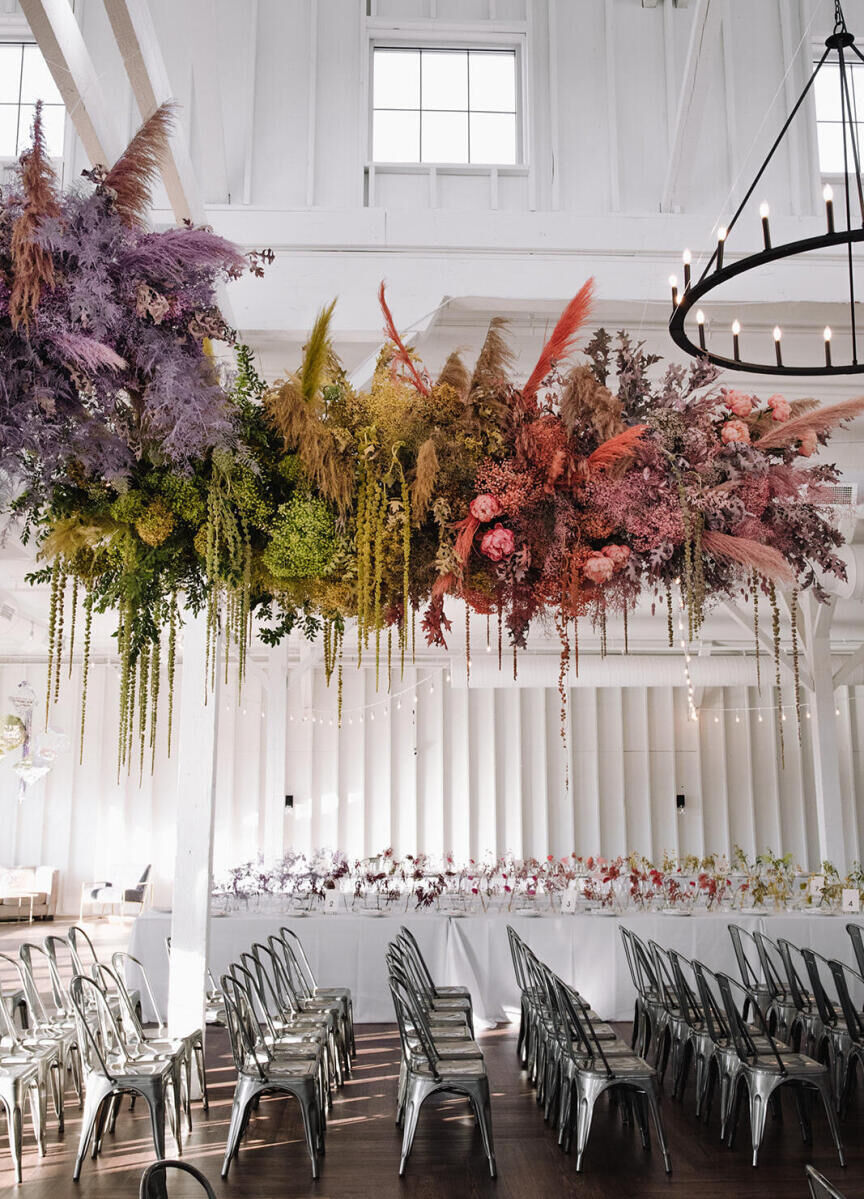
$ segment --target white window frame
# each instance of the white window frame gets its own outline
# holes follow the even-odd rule
[[[10,21],[3,21],[0,25],[0,44],[6,45],[11,44],[22,46],[34,45],[38,47],[38,43],[31,33],[28,26],[19,27],[17,23]],[[64,121],[63,146],[59,156],[55,156],[51,160],[60,177],[62,187],[64,167],[70,152],[69,139],[69,114],[64,103]],[[0,156],[0,177],[15,166],[20,155],[20,150],[18,156]]]
[[[815,83],[812,90],[812,100],[810,107],[812,114],[815,157],[817,173],[823,182],[835,185],[842,182],[844,178],[842,172],[822,170],[819,142],[819,124],[835,124],[839,122],[820,121],[816,103]],[[864,110],[856,124],[859,135],[859,158],[864,175]],[[814,42],[812,46],[811,63],[811,70],[815,68],[824,53],[825,48],[823,42]],[[847,62],[847,67],[864,72],[864,63],[855,57],[854,61]],[[850,166],[854,167],[854,163],[850,161]]]
[[[469,24],[410,21],[395,26],[391,21],[368,18],[366,24],[366,85],[365,89],[367,150],[366,155],[365,205],[373,208],[376,203],[376,176],[381,175],[401,175],[424,176],[429,180],[429,207],[438,208],[438,179],[442,176],[472,176],[489,179],[491,209],[498,209],[498,182],[501,177],[531,177],[529,88],[528,83],[527,24],[523,22],[473,22]],[[516,82],[516,138],[517,162],[513,164],[483,164],[452,162],[395,163],[375,160],[373,156],[373,128],[374,120],[373,89],[374,53],[376,49],[459,50],[509,50],[515,52]]]

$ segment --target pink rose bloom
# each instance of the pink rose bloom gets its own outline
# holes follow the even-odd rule
[[[772,411],[772,420],[782,422],[788,420],[791,415],[791,407],[788,401],[781,394],[775,394],[770,397],[767,404]]]
[[[725,444],[736,442],[750,443],[750,434],[748,426],[741,420],[735,419],[726,422],[722,429],[721,435],[722,439]]]
[[[753,403],[752,398],[742,392],[730,388],[725,395],[725,401],[726,405],[736,417],[744,418],[751,414]]]
[[[498,523],[484,534],[481,540],[480,547],[481,552],[495,562],[500,561],[514,552],[515,546],[514,536],[511,530]]]
[[[590,582],[600,585],[608,581],[613,575],[615,568],[613,561],[603,554],[597,553],[588,558],[584,565],[583,572]]]
[[[612,544],[604,547],[602,551],[603,555],[611,560],[616,570],[622,569],[629,559],[631,551],[627,546]]]
[[[488,522],[501,514],[501,506],[497,498],[490,494],[481,494],[472,500],[469,507],[470,513],[474,518],[482,523]]]
[[[807,430],[802,434],[798,450],[799,455],[807,457],[811,456],[818,449],[818,443],[816,435],[812,430]]]

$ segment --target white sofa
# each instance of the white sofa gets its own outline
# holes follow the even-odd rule
[[[0,867],[0,921],[29,919],[31,914],[31,894],[33,919],[52,920],[56,914],[59,884],[59,870],[52,866],[32,866]]]

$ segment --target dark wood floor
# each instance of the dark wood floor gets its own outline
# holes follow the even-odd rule
[[[813,1147],[802,1145],[792,1102],[783,1123],[769,1121],[759,1169],[749,1167],[749,1128],[742,1125],[736,1149],[729,1151],[720,1146],[716,1118],[709,1127],[694,1120],[690,1095],[683,1105],[664,1098],[663,1111],[672,1153],[673,1175],[667,1179],[658,1152],[644,1152],[633,1129],[624,1127],[605,1107],[597,1113],[582,1176],[575,1175],[573,1158],[561,1153],[544,1121],[515,1057],[515,1031],[510,1027],[482,1034],[493,1091],[493,1117],[499,1172],[497,1183],[489,1178],[478,1134],[462,1100],[431,1100],[424,1109],[405,1180],[397,1179],[400,1139],[392,1121],[399,1048],[393,1027],[364,1025],[358,1029],[358,1057],[354,1074],[338,1097],[328,1126],[327,1151],[319,1181],[312,1183],[297,1109],[290,1100],[264,1100],[226,1184],[219,1178],[234,1080],[224,1031],[210,1032],[207,1051],[212,1100],[209,1117],[195,1104],[193,1133],[186,1139],[183,1156],[210,1176],[218,1196],[311,1197],[318,1199],[445,1199],[490,1196],[509,1199],[575,1195],[593,1197],[734,1196],[738,1199],[807,1196],[803,1167],[809,1160],[828,1175],[849,1199],[864,1199],[864,1094],[859,1095],[844,1126],[849,1166],[844,1172],[835,1158],[823,1116],[815,1116]],[[142,1169],[152,1157],[145,1111],[124,1111],[98,1162],[87,1161],[78,1187],[70,1179],[80,1122],[77,1105],[69,1109],[65,1136],[59,1137],[53,1122],[49,1129],[47,1157],[39,1161],[27,1121],[24,1183],[16,1192],[23,1199],[51,1199],[74,1194],[84,1199],[135,1197]],[[0,1135],[0,1194],[13,1194],[5,1130]],[[191,1196],[195,1190],[177,1185],[171,1196]]]

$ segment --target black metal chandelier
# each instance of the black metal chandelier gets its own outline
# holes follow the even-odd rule
[[[716,247],[698,279],[691,279],[691,256],[685,250],[683,288],[679,291],[676,277],[670,277],[673,308],[668,330],[676,344],[690,355],[705,358],[723,368],[760,374],[794,376],[841,375],[864,372],[864,363],[858,361],[853,245],[864,240],[864,202],[854,94],[850,77],[849,52],[864,64],[864,58],[848,30],[839,0],[835,0],[835,28],[826,41],[826,48],[727,227],[718,230]],[[702,298],[730,280],[774,262],[833,247],[845,247],[848,266],[848,300],[851,329],[851,361],[839,362],[832,357],[832,331],[827,326],[824,331],[824,361],[808,366],[789,366],[783,362],[782,331],[777,325],[773,331],[773,350],[768,361],[751,361],[741,357],[740,344],[741,326],[736,319],[730,328],[732,356],[718,353],[706,343],[704,314],[698,307],[695,313],[697,344],[693,341],[686,328],[687,317]],[[821,69],[829,59],[836,61],[839,71],[844,167],[840,218],[845,217],[845,227],[838,228],[835,219],[834,194],[830,183],[824,189],[826,230],[823,234],[779,245],[772,244],[767,203],[760,207],[763,242],[762,250],[725,265],[723,254],[729,236],[809,94]]]

